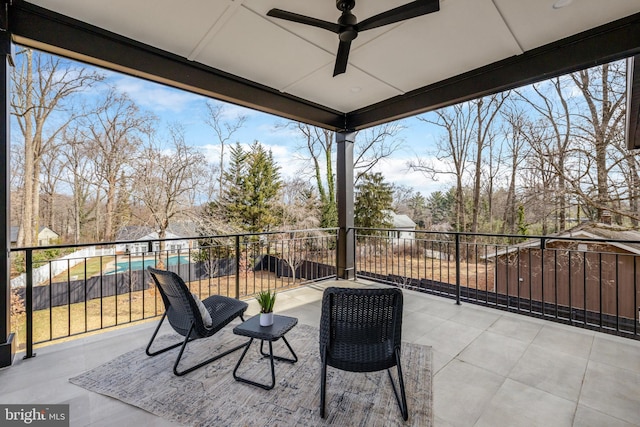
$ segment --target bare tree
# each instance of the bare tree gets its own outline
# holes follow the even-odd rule
[[[67,125],[78,117],[79,113],[74,112],[69,101],[73,95],[102,80],[103,76],[89,68],[73,66],[63,59],[29,49],[25,49],[19,52],[19,61],[12,74],[11,110],[16,119],[24,141],[23,205],[20,229],[17,242],[18,246],[35,244],[38,227],[40,188],[40,180],[43,157],[56,143],[58,136]]]
[[[619,187],[615,185],[613,176],[619,169],[621,165],[631,167],[630,181],[626,181],[624,185],[633,188],[634,182],[633,171],[633,162],[624,162],[625,153],[619,151],[618,147],[622,146],[626,95],[625,62],[614,62],[597,67],[580,71],[571,74],[571,78],[580,92],[587,108],[580,108],[579,113],[586,110],[589,114],[579,114],[576,123],[578,137],[582,139],[586,147],[584,154],[592,158],[596,176],[595,183],[596,195],[592,198],[586,198],[586,202],[596,209],[599,220],[604,210],[611,210],[617,201],[612,200],[612,196]]]
[[[105,213],[103,232],[103,238],[109,241],[115,238],[114,221],[116,209],[117,193],[122,177],[122,173],[131,162],[138,147],[142,145],[144,136],[150,134],[152,125],[156,119],[152,115],[142,112],[136,104],[125,94],[118,93],[114,90],[110,90],[92,118],[87,124],[88,132],[87,139],[91,145],[92,159],[94,163],[96,176],[105,195]]]
[[[522,182],[521,189],[522,193],[522,202],[517,205],[527,206],[527,212],[531,213],[536,223],[540,222],[542,235],[550,232],[550,223],[558,219],[558,190],[557,186],[558,168],[557,161],[554,156],[553,151],[545,152],[544,148],[549,143],[551,131],[544,120],[538,120],[531,126],[527,128],[526,137],[527,145],[531,148],[527,157],[521,174]],[[562,160],[563,165],[567,160],[566,158]],[[558,229],[557,223],[553,229]],[[516,217],[521,213],[516,212]],[[562,206],[562,210],[566,207]]]
[[[137,163],[134,178],[135,185],[134,194],[146,207],[150,213],[154,224],[157,228],[159,239],[164,239],[171,220],[179,215],[193,210],[193,206],[188,203],[191,199],[190,193],[198,191],[206,166],[206,161],[203,153],[194,148],[187,145],[184,139],[184,129],[176,125],[170,128],[171,144],[169,151],[163,150],[155,144],[149,143],[145,148]]]
[[[305,238],[292,238],[290,239],[285,239],[281,241],[282,253],[282,257],[287,263],[290,269],[292,279],[295,283],[296,277],[296,272],[301,265],[305,262]]]
[[[355,175],[353,184],[357,184],[363,175],[372,171],[380,161],[393,155],[401,146],[403,141],[398,139],[398,135],[405,127],[398,122],[393,122],[356,132],[356,142],[354,148],[354,169]]]
[[[529,94],[519,91],[520,99],[533,108],[542,121],[537,122],[541,127],[537,133],[538,138],[530,138],[529,144],[535,154],[549,164],[554,171],[556,183],[554,189],[555,197],[553,198],[557,220],[556,230],[566,230],[567,187],[566,172],[567,168],[566,164],[570,158],[572,137],[572,117],[565,89],[566,83],[560,78],[555,78],[548,81],[530,86],[534,94]]]
[[[321,206],[321,221],[320,226],[324,228],[333,227],[337,226],[337,213],[335,189],[335,179],[333,168],[332,154],[334,149],[333,146],[335,137],[333,132],[328,130],[315,127],[297,121],[294,125],[305,140],[305,146],[300,150],[308,153],[309,159],[313,165],[312,173],[318,190]]]
[[[472,103],[475,108],[475,116],[474,120],[476,153],[474,160],[475,166],[471,230],[475,234],[478,230],[478,226],[480,207],[480,194],[482,178],[483,154],[492,141],[493,124],[501,108],[508,96],[508,91],[472,101]],[[490,166],[490,177],[493,177]]]
[[[506,127],[503,132],[507,135],[506,140],[508,154],[509,166],[508,188],[507,192],[506,209],[504,210],[502,228],[501,233],[505,233],[516,234],[516,212],[517,208],[516,197],[516,184],[518,177],[518,171],[521,164],[526,157],[528,148],[526,135],[531,126],[527,116],[523,110],[512,104],[509,108],[502,112],[502,116]]]
[[[64,165],[60,156],[60,146],[57,145],[43,154],[42,163],[42,197],[44,204],[42,211],[42,217],[46,226],[59,233],[63,230],[56,226],[56,219],[55,215],[56,211],[54,204],[64,169]]]
[[[229,143],[234,134],[244,125],[247,119],[246,115],[238,115],[231,120],[226,120],[225,115],[227,111],[223,104],[211,101],[206,102],[207,115],[204,122],[214,131],[217,141],[220,146],[219,176],[218,181],[219,185],[218,190],[218,198],[222,199],[224,165],[225,145]]]
[[[465,229],[464,192],[463,180],[468,171],[470,160],[470,151],[472,147],[474,135],[473,131],[474,115],[473,109],[470,103],[463,103],[433,112],[423,116],[417,116],[418,120],[443,128],[444,134],[437,140],[436,150],[433,154],[436,161],[429,157],[427,159],[419,157],[408,163],[410,169],[421,172],[432,179],[437,181],[439,175],[453,175],[456,180],[456,203],[455,216],[456,228],[459,232]],[[431,116],[436,116],[432,120]]]
[[[97,202],[97,198],[91,199],[92,194],[95,194],[95,186],[92,184],[95,164],[90,159],[89,145],[84,140],[78,129],[75,127],[64,132],[64,142],[61,153],[66,168],[65,181],[71,188],[73,203],[71,209],[73,239],[74,243],[81,243],[81,232],[89,222],[92,214],[96,208]]]
[[[317,194],[312,185],[307,181],[299,177],[283,181],[280,191],[280,229],[285,230],[297,230],[317,228],[320,223]]]
[[[335,137],[334,132],[324,129],[317,128],[303,123],[292,124],[304,139],[304,146],[299,148],[308,155],[308,159],[314,166],[312,172],[318,191],[322,207],[321,218],[321,227],[333,227],[337,225],[337,216],[335,192],[335,176],[333,170],[333,161]],[[399,122],[385,124],[356,133],[354,152],[354,183],[358,182],[361,177],[376,167],[380,161],[391,156],[401,145],[402,141],[398,138],[399,132],[404,128]]]

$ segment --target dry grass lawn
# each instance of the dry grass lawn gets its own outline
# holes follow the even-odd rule
[[[33,343],[42,343],[66,338],[93,331],[99,331],[104,328],[112,327],[155,317],[164,312],[163,302],[156,287],[152,286],[147,290],[90,300],[85,302],[56,307],[52,309],[38,310],[33,313]],[[257,293],[260,289],[285,289],[299,286],[301,281],[283,277],[277,278],[273,273],[263,272],[247,273],[240,278],[239,298]],[[228,276],[187,283],[190,289],[202,299],[216,294],[234,297],[236,287],[235,276]],[[22,313],[12,319],[13,328],[16,332],[16,344],[20,350],[26,346],[26,315]]]

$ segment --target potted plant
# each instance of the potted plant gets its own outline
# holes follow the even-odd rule
[[[260,326],[271,326],[273,323],[273,309],[275,302],[276,298],[276,294],[275,289],[272,294],[269,290],[259,292],[256,298],[259,304],[261,309],[260,314]]]

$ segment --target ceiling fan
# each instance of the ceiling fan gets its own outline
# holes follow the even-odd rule
[[[333,76],[345,73],[347,65],[351,42],[357,37],[359,32],[368,30],[428,14],[439,10],[439,0],[416,0],[406,4],[368,18],[361,22],[357,22],[356,16],[351,11],[355,5],[355,0],[336,0],[336,8],[342,12],[337,23],[330,22],[290,12],[275,8],[270,10],[266,15],[273,17],[320,28],[336,33],[339,38],[339,43]]]

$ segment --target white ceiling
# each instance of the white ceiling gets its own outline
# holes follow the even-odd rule
[[[626,16],[640,12],[640,0],[573,0],[569,6],[557,9],[552,6],[559,0],[441,0],[440,11],[400,23],[363,32],[353,41],[346,74],[331,77],[338,43],[337,35],[324,30],[265,16],[273,7],[333,22],[340,16],[333,0],[31,0],[34,4],[206,65],[342,112],[350,112],[369,105],[515,55]],[[408,2],[404,0],[357,0],[353,11],[359,21]]]

